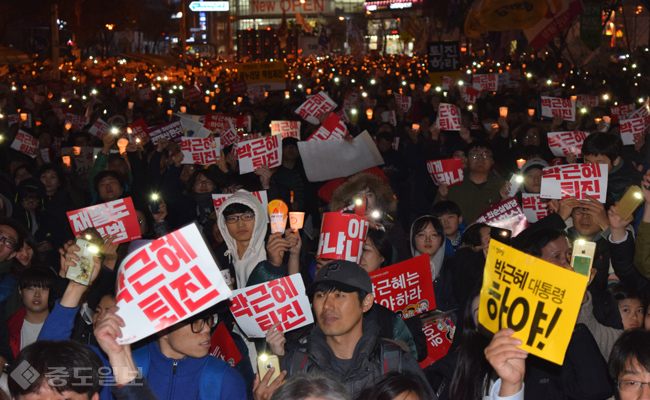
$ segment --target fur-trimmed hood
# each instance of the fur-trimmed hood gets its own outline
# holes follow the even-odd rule
[[[354,196],[367,187],[368,187],[375,193],[378,204],[382,211],[389,214],[397,212],[397,200],[388,182],[373,174],[363,172],[354,175],[349,178],[334,191],[329,205],[330,211],[337,211],[352,204]]]

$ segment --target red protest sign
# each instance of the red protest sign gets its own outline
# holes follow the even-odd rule
[[[240,174],[245,174],[256,170],[264,165],[272,168],[280,165],[282,158],[282,147],[279,135],[238,143],[237,152],[240,170]]]
[[[565,99],[556,97],[547,97],[541,96],[541,116],[551,118],[557,115],[562,116],[563,120],[571,121],[575,121],[576,114],[575,107],[575,102],[569,99]]]
[[[587,195],[592,196],[602,203],[606,202],[606,196],[608,177],[608,172],[607,165],[603,164],[569,164],[567,165],[561,165],[545,168],[542,172],[541,190],[540,191],[541,198],[548,199],[561,199],[573,196],[581,200],[586,200]]]
[[[36,150],[39,144],[38,139],[23,131],[19,130],[16,135],[15,138],[10,147],[16,150],[33,158],[37,157],[36,156]]]
[[[502,201],[494,205],[485,211],[476,219],[475,223],[485,223],[493,227],[508,229],[512,231],[512,236],[514,237],[528,227],[528,222],[524,213],[523,212],[516,199],[514,197]]]
[[[321,91],[318,94],[311,97],[297,108],[295,112],[302,118],[315,125],[320,123],[319,117],[324,114],[334,109],[337,105],[326,93]]]
[[[271,131],[272,135],[280,134],[282,139],[289,137],[293,137],[300,140],[300,121],[271,121]]]
[[[149,87],[145,87],[147,88],[143,88],[138,91],[138,96],[141,101],[148,101],[153,99],[154,98],[154,94],[151,88]]]
[[[214,164],[220,159],[220,151],[219,140],[216,138],[199,138],[181,137],[181,149],[186,156],[183,160],[183,164],[209,165]]]
[[[635,110],[635,106],[632,102],[632,104],[627,104],[616,106],[610,106],[610,111],[612,123],[618,123],[619,120],[626,119],[627,115],[631,113]]]
[[[446,130],[459,131],[461,127],[460,110],[457,106],[450,104],[443,103],[439,105],[438,114],[436,122],[437,125],[440,130]]]
[[[198,86],[199,85],[193,84],[195,85],[190,85],[186,86],[183,90],[183,99],[188,102],[193,102],[199,100],[203,97],[203,94],[201,90]]]
[[[242,356],[224,322],[220,322],[212,335],[211,340],[210,354],[215,357],[229,363],[232,368],[241,361]]]
[[[398,109],[404,112],[409,112],[407,111],[411,108],[412,102],[412,98],[409,96],[403,95],[396,93],[395,92],[395,97]]]
[[[436,185],[446,184],[450,186],[453,186],[462,182],[464,178],[463,172],[462,159],[451,158],[453,159],[437,160],[433,160],[427,161],[427,169],[431,177]]]
[[[464,85],[460,87],[460,91],[462,99],[468,104],[472,104],[471,105],[475,104],[480,92],[479,91],[479,90],[473,87],[466,85]]]
[[[251,133],[252,125],[251,115],[230,115],[214,113],[206,114],[204,126],[208,129],[214,132],[223,133],[229,128],[227,124],[229,120],[235,129],[243,129]]]
[[[534,223],[548,215],[548,202],[541,199],[540,194],[530,193],[522,193],[522,207],[525,215],[529,223]]]
[[[221,206],[228,198],[232,196],[232,194],[212,194],[213,204],[216,212]],[[257,191],[251,192],[262,204],[264,210],[268,209],[268,201],[266,189],[261,191]]]
[[[318,247],[317,257],[322,258],[340,260],[344,260],[359,263],[363,251],[363,247],[369,226],[369,220],[352,214],[335,212],[324,213]]]
[[[299,274],[294,274],[287,277],[233,291],[233,295],[230,304],[230,310],[242,331],[250,338],[263,338],[268,330],[274,323],[281,322],[278,328],[285,332],[313,323],[313,318],[303,282]]]
[[[567,131],[563,132],[548,132],[548,141],[549,147],[554,155],[558,157],[565,157],[571,153],[577,157],[581,157],[581,151],[583,143],[587,136],[587,133],[582,131]]]
[[[316,132],[313,133],[306,141],[315,140],[321,140],[342,139],[349,134],[346,124],[341,120],[337,114],[331,113],[326,119]]]
[[[83,116],[73,115],[75,114],[66,113],[65,116],[65,124],[70,123],[71,125],[71,130],[74,131],[82,131],[84,127],[88,122],[88,121],[87,117]]]
[[[186,319],[207,309],[217,303],[230,297],[231,293],[203,238],[198,226],[194,223],[153,241],[147,245],[129,254],[120,265],[116,287],[116,304],[119,308],[118,314],[124,321],[125,325],[122,329],[122,338],[116,339],[120,345],[132,343]]]
[[[388,308],[405,319],[415,316],[436,308],[430,264],[428,254],[423,254],[419,256],[391,266],[374,271],[370,273],[373,285],[373,291],[375,302]]]
[[[427,357],[423,361],[419,362],[421,368],[425,368],[442,358],[447,354],[453,341],[455,330],[455,326],[451,320],[447,318],[441,318],[423,324],[422,328],[427,340]]]
[[[67,212],[67,216],[75,235],[79,234],[86,229],[90,227],[95,227],[102,236],[113,235],[117,235],[114,243],[120,243],[142,238],[140,231],[138,220],[131,197],[127,197],[106,203],[96,205],[73,211]]]
[[[473,75],[472,82],[472,86],[480,91],[482,90],[493,91],[497,91],[498,85],[498,74],[477,74]]]
[[[160,139],[165,139],[172,140],[180,144],[183,133],[182,123],[178,120],[159,125],[148,129],[148,135],[150,138],[152,143],[156,145]]]
[[[247,89],[247,85],[245,81],[243,80],[235,80],[237,81],[233,81],[229,82],[229,86],[231,94],[236,95],[242,95],[246,93]]]
[[[143,118],[138,118],[126,127],[131,128],[131,136],[135,139],[139,139],[143,143],[149,140],[148,131],[148,127],[146,123]]]

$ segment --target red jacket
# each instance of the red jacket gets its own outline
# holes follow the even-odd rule
[[[20,351],[21,347],[21,332],[25,317],[26,311],[25,307],[21,307],[7,322],[9,330],[10,340],[10,345],[13,352],[15,358]]]

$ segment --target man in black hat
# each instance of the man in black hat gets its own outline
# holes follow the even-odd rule
[[[319,271],[309,291],[313,296],[313,308],[316,319],[316,323],[309,337],[308,348],[301,348],[286,355],[282,361],[282,369],[287,371],[287,376],[298,373],[318,371],[327,373],[341,380],[354,398],[364,389],[370,387],[383,378],[387,373],[396,372],[419,376],[426,383],[423,372],[414,358],[398,346],[379,337],[379,326],[372,319],[364,318],[364,314],[370,310],[374,301],[371,279],[367,272],[355,263],[336,260],[330,262]],[[436,398],[432,392],[430,398]]]

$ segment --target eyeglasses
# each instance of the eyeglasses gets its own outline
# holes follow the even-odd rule
[[[433,241],[441,237],[439,234],[430,234],[420,233],[415,236],[417,241],[422,242],[429,240],[429,241]]]
[[[575,214],[576,215],[581,215],[590,209],[582,207],[575,207],[573,210],[573,211]]]
[[[245,213],[247,214],[225,216],[225,219],[227,224],[234,224],[238,222],[240,220],[245,222],[250,221],[255,217],[255,213]]]
[[[214,324],[215,320],[214,315],[213,315],[208,316],[208,317],[192,321],[191,326],[192,332],[196,334],[200,333],[204,329],[206,322],[211,329]]]
[[[469,154],[469,157],[473,159],[481,158],[486,159],[490,159],[493,157],[492,153],[485,152],[481,153],[477,152],[473,152]]]
[[[214,186],[214,183],[210,180],[198,180],[194,182],[194,186],[196,187],[205,186]]]
[[[642,390],[644,385],[650,386],[650,382],[644,382],[632,380],[618,380],[617,385],[620,392],[629,393],[634,393],[639,394]]]
[[[6,236],[1,232],[0,233],[0,242],[4,242],[4,246],[12,251],[16,249],[17,243],[14,239]]]

